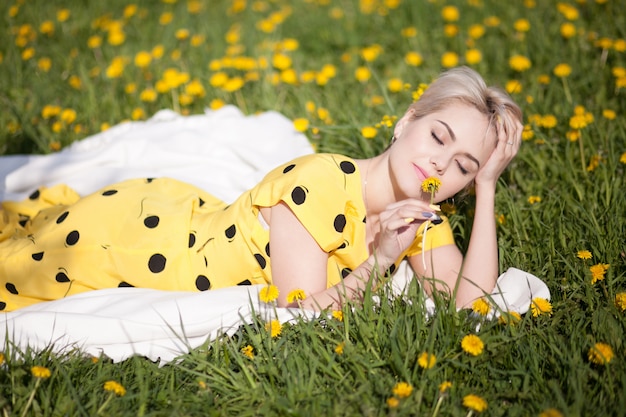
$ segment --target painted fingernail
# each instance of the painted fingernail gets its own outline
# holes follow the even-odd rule
[[[427,218],[431,218],[434,214],[430,212],[421,212],[422,216]]]
[[[412,222],[416,219],[412,218],[405,218],[404,220],[407,224]]]

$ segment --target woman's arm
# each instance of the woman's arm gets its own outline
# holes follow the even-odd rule
[[[327,289],[327,275],[328,253],[324,252],[286,204],[280,203],[272,207],[269,221],[270,227],[270,238],[272,274],[272,281],[279,289],[278,305],[282,307],[289,305],[285,297],[295,289],[302,289],[308,297],[299,303],[305,308],[315,310],[340,307],[346,299],[358,300],[368,284],[375,285],[371,280],[383,275],[413,240],[418,227],[426,218],[422,213],[430,210],[426,203],[415,201],[407,201],[393,205],[380,215],[380,230],[373,253],[338,284]],[[405,222],[406,217],[416,219],[411,223]]]

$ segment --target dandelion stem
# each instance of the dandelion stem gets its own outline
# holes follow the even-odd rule
[[[440,408],[443,401],[444,397],[443,395],[440,395],[436,404],[435,408],[431,417],[436,417],[438,414]]]
[[[34,399],[34,397],[41,381],[39,377],[36,381],[35,386],[30,395],[26,405],[21,415],[21,417],[25,416],[32,403]]]
[[[96,414],[98,415],[102,414],[102,413],[115,394],[112,391],[105,401],[99,409],[98,409]]]
[[[579,149],[581,164],[582,170],[584,175],[586,176],[587,174],[585,159],[584,150],[583,138],[582,131],[579,130],[579,137],[578,141],[579,145]]]
[[[572,98],[571,94],[567,81],[565,77],[561,77],[562,82],[564,90],[568,103],[572,104]]]

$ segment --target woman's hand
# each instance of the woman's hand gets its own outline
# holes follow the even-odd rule
[[[389,205],[379,216],[379,226],[375,236],[373,252],[374,250],[377,261],[382,265],[391,266],[412,243],[415,238],[417,230],[423,222],[432,218],[435,216],[434,210],[425,201],[414,199],[407,199]]]
[[[517,121],[512,130],[507,133],[502,125],[498,130],[498,136],[496,146],[490,157],[484,166],[480,168],[475,179],[476,185],[485,184],[489,184],[494,186],[502,173],[516,155],[521,144],[521,136],[523,129],[523,125]]]

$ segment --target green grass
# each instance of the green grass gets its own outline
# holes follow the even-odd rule
[[[247,113],[272,110],[311,121],[307,134],[319,151],[343,152],[356,157],[372,156],[386,146],[391,130],[379,124],[385,116],[401,116],[420,83],[427,83],[442,70],[440,59],[446,51],[457,52],[463,65],[466,49],[477,48],[483,59],[471,65],[490,83],[503,86],[515,79],[523,88],[512,94],[523,108],[530,133],[517,158],[501,178],[497,203],[501,269],[513,266],[531,272],[546,281],[552,293],[552,315],[525,315],[515,327],[481,320],[466,311],[456,312],[444,297],[436,297],[438,308],[432,317],[425,314],[417,287],[411,288],[407,297],[344,312],[344,320],[328,319],[285,325],[279,337],[269,338],[262,322],[243,327],[232,337],[213,342],[164,367],[137,356],[117,365],[102,357],[96,362],[77,353],[59,357],[46,352],[18,352],[6,345],[0,372],[0,407],[5,415],[120,415],[383,415],[466,416],[469,410],[461,404],[466,394],[477,394],[489,403],[486,415],[529,416],[553,409],[567,416],[620,415],[626,407],[624,313],[615,303],[615,295],[626,291],[626,203],[624,173],[626,165],[626,60],[625,43],[626,19],[619,1],[533,2],[405,0],[360,2],[376,4],[373,13],[366,13],[356,0],[250,0],[237,14],[231,10],[235,1],[207,0],[196,14],[185,2],[136,1],[137,13],[124,19],[127,1],[9,1],[0,3],[0,154],[51,152],[121,121],[147,118],[163,107],[193,115],[219,103],[235,104]],[[327,63],[336,71],[326,82],[286,83],[271,63],[276,47],[288,39],[297,39],[297,49],[285,51],[297,76],[317,75]],[[189,75],[189,81],[160,94],[153,102],[142,101],[140,92],[157,84],[169,67]],[[471,219],[471,196],[451,216],[460,247],[466,244]],[[587,353],[597,341],[610,345],[615,355],[605,366],[591,363]],[[575,142],[568,139],[577,105],[594,117]],[[242,88],[231,92],[211,83],[216,72],[249,78]],[[459,8],[458,35],[446,37],[441,11],[448,4]],[[414,391],[395,408],[386,405],[396,382],[410,382]],[[486,346],[476,358],[462,351],[461,338],[477,333]],[[165,52],[142,70],[134,64],[136,54],[159,45]],[[106,20],[119,22],[126,36],[118,46],[108,45]],[[50,105],[75,111],[76,119],[58,123],[61,115],[45,118],[42,110]],[[205,91],[184,104],[179,101],[192,79],[201,83]],[[519,73],[508,65],[512,55],[526,55],[533,65]],[[126,61],[119,79],[106,77],[106,70],[117,56]],[[590,266],[600,263],[610,265],[603,280],[592,284]],[[432,352],[438,360],[432,369],[420,368],[417,359],[421,352]],[[102,388],[109,379],[124,385],[127,394],[118,397]],[[360,55],[362,49],[379,44],[380,56],[368,63]],[[199,45],[175,37],[179,28],[203,37]],[[419,51],[424,63],[416,67],[404,63],[405,53]],[[563,80],[552,73],[561,62],[571,65],[572,73]],[[386,83],[396,77],[409,86],[401,92],[390,92]],[[52,372],[49,379],[36,379],[30,367],[45,366]],[[354,74],[358,66],[370,68],[372,79],[358,82]],[[472,40],[467,31],[475,24],[484,24],[485,35]],[[363,139],[361,127],[380,125],[377,137]],[[566,39],[559,32],[566,21],[574,25],[577,34]],[[258,30],[258,24],[274,17],[275,26],[269,33]],[[577,19],[568,20],[557,4],[575,8]],[[102,46],[91,49],[86,43],[90,36],[102,36]],[[41,33],[39,25],[48,20],[55,26],[52,35]],[[243,55],[259,67],[253,70],[237,66]],[[530,25],[529,32],[516,31],[515,22],[525,18]],[[66,8],[71,14],[67,21],[57,22],[57,11]],[[329,117],[310,111],[307,101],[327,111]],[[158,20],[167,12],[174,13],[172,22],[163,26]],[[251,360],[240,350],[250,344],[255,351]],[[39,67],[40,58],[51,59],[48,72]],[[593,259],[578,259],[579,250],[591,251]],[[453,383],[445,395],[439,393],[439,383]],[[416,28],[415,38],[401,35],[405,28]],[[550,127],[540,122],[549,114],[557,123]],[[492,15],[500,20],[494,27],[485,24]],[[611,41],[607,47],[597,44],[602,38]],[[617,117],[605,117],[605,110],[612,110]],[[23,59],[30,47],[35,56]],[[81,86],[70,86],[73,75]],[[334,351],[342,343],[343,355]],[[598,166],[589,164],[598,155]],[[529,197],[541,198],[531,205]]]

